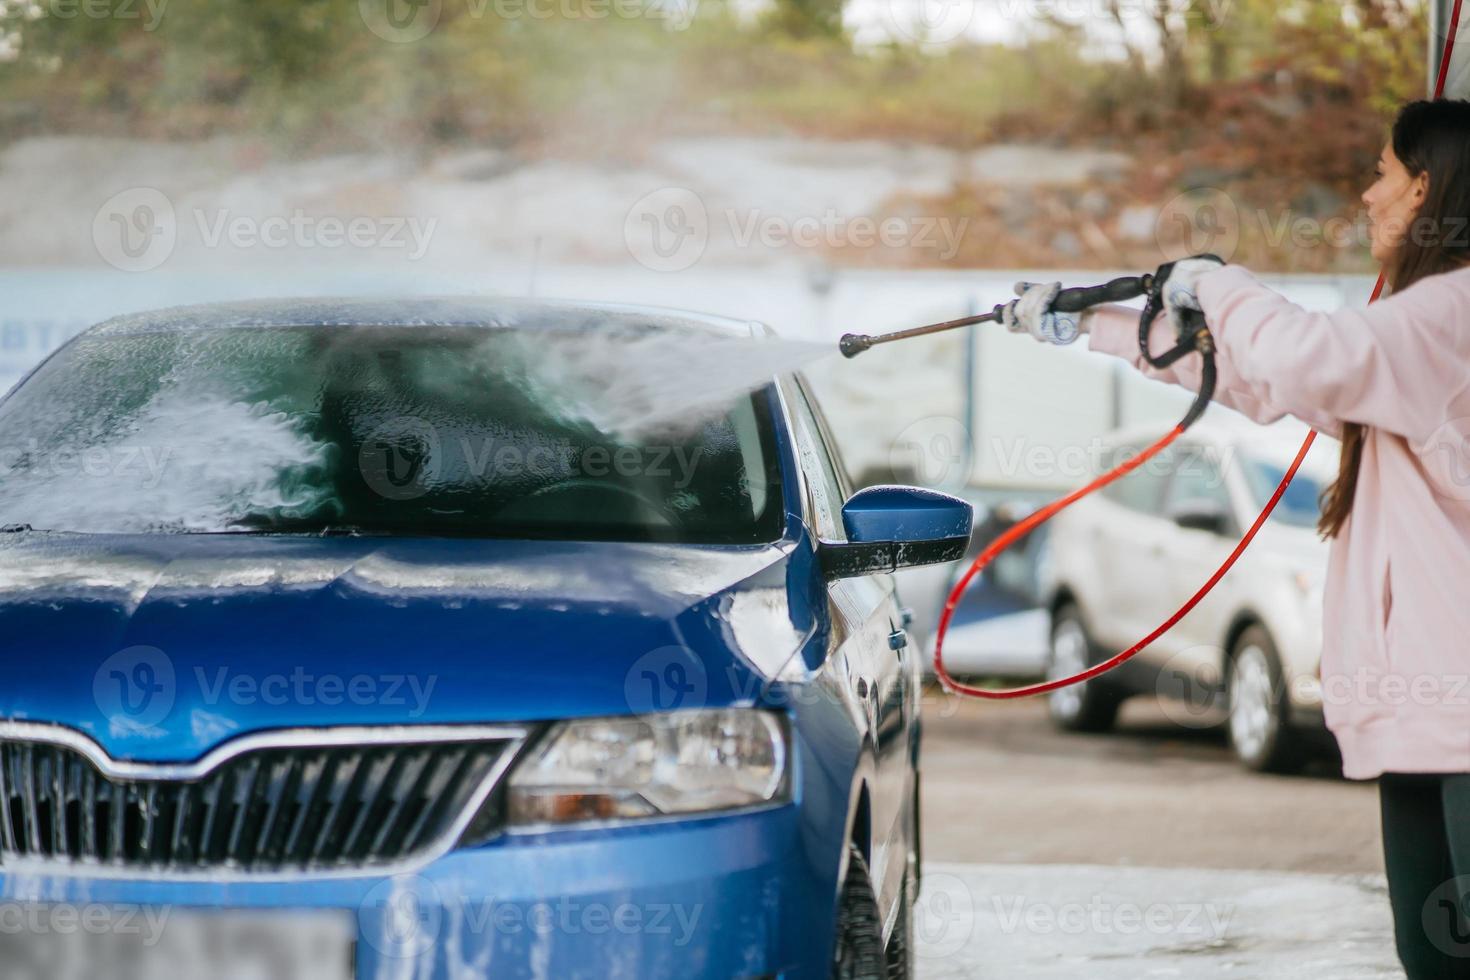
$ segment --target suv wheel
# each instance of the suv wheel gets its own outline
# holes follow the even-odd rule
[[[1049,711],[1054,724],[1067,731],[1101,732],[1112,728],[1123,696],[1098,678],[1051,692],[1048,696]],[[1077,674],[1091,666],[1094,645],[1076,606],[1067,605],[1058,609],[1053,617],[1047,672],[1047,679],[1057,679]]]
[[[1228,672],[1229,736],[1231,747],[1242,764],[1255,771],[1290,772],[1300,768],[1307,756],[1301,735],[1288,722],[1289,702],[1277,651],[1269,635],[1259,626],[1252,626],[1241,635],[1232,649]]]
[[[885,980],[886,967],[877,902],[864,857],[856,847],[848,844],[848,871],[841,890],[834,941],[832,974],[833,980]]]

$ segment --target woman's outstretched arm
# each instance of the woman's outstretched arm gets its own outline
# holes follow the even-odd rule
[[[1201,357],[1194,355],[1186,356],[1167,368],[1159,369],[1148,365],[1141,356],[1137,339],[1139,310],[1118,305],[1107,305],[1095,309],[1086,316],[1090,349],[1123,358],[1148,377],[1178,385],[1192,392],[1198,391],[1201,383]],[[1221,350],[1217,355],[1217,382],[1214,401],[1233,409],[1262,424],[1270,424],[1290,414],[1287,409],[1263,401],[1247,387],[1237,374],[1227,355]],[[1175,331],[1166,314],[1161,314],[1152,327],[1150,348],[1157,356],[1176,344]],[[1322,413],[1295,416],[1317,430],[1335,438],[1341,438],[1341,421]]]
[[[1227,266],[1200,278],[1197,293],[1218,348],[1220,401],[1264,423],[1289,414],[1329,434],[1339,435],[1342,422],[1355,422],[1384,429],[1421,444],[1449,418],[1470,415],[1470,270],[1431,277],[1369,307],[1324,313],[1306,311],[1265,286],[1241,266]],[[1138,365],[1136,313],[1125,330],[1124,318],[1109,310],[1090,324],[1091,347],[1127,357]],[[1146,370],[1149,375],[1189,386],[1198,385],[1200,358],[1191,354],[1167,371]],[[1172,344],[1173,329],[1162,321],[1155,325],[1157,352]]]

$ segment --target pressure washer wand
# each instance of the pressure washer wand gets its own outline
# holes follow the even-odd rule
[[[1076,287],[1061,290],[1051,308],[1060,312],[1079,312],[1103,303],[1124,301],[1148,294],[1154,276],[1146,274],[1141,276],[1120,277],[1100,285],[1088,287]],[[1000,322],[1005,305],[999,303],[990,312],[878,335],[846,334],[840,339],[839,347],[843,355],[850,358],[877,345],[928,335],[987,322]]]

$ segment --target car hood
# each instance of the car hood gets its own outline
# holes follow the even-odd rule
[[[0,535],[0,633],[5,681],[0,687],[0,718],[66,725],[87,733],[116,759],[187,761],[242,733],[267,729],[308,726],[511,722],[750,702],[816,632],[809,600],[791,598],[790,545],[733,548],[606,543],[165,535],[114,537],[29,534]]]

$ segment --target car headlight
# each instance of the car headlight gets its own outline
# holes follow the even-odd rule
[[[513,772],[508,785],[506,815],[508,826],[579,823],[713,812],[777,802],[787,794],[788,735],[783,716],[754,708],[685,711],[623,718],[577,720],[558,723]]]

